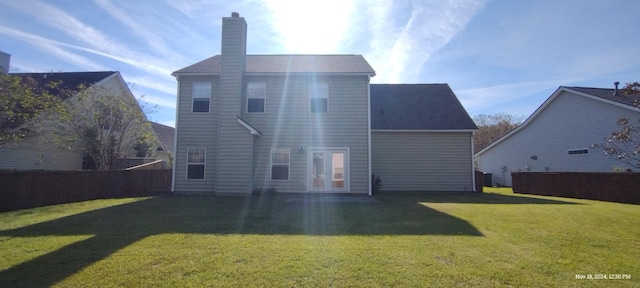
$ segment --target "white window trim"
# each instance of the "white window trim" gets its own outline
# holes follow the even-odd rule
[[[270,158],[269,173],[270,177],[270,181],[284,182],[289,181],[290,181],[291,163],[291,149],[283,148],[273,148],[271,149]],[[286,180],[273,179],[273,175],[272,175],[274,163],[273,160],[274,153],[278,152],[279,151],[286,151],[287,154],[288,152],[288,158],[289,162],[287,164],[288,168],[287,172],[288,172]],[[275,164],[278,165],[284,166],[284,164]]]
[[[187,148],[186,166],[185,173],[185,178],[186,180],[195,181],[202,181],[206,180],[206,166],[207,166],[206,162],[207,150],[206,148],[198,147],[189,147],[191,148]],[[196,164],[198,165],[202,164],[204,169],[203,174],[203,178],[201,179],[192,179],[188,178],[189,174],[188,176],[189,165],[194,165],[192,164]],[[204,161],[203,163],[197,162],[193,162],[193,163],[189,161],[189,151],[191,150],[203,150],[204,152]]]
[[[194,113],[211,113],[212,83],[207,81],[195,81],[192,83],[191,104],[192,104],[191,108],[191,112]],[[205,112],[194,112],[194,103],[196,99],[208,99],[209,101],[209,106],[207,110],[209,111]],[[200,84],[204,85],[208,85],[209,93],[208,92],[208,97],[195,97],[195,92],[196,88],[195,87]]]
[[[313,152],[317,152],[334,151],[341,151],[341,150],[346,152],[344,160],[343,174],[344,188],[347,190],[341,191],[331,191],[337,193],[343,193],[351,191],[351,151],[351,147],[336,147],[332,146],[324,147],[312,147],[307,147],[307,178],[307,192],[330,192],[317,189],[313,189],[312,185],[313,181],[312,176],[312,167],[309,163],[313,163]]]
[[[329,86],[328,82],[317,82],[319,83],[314,83],[309,86],[308,93],[309,113],[312,114],[328,114],[329,112]],[[317,98],[322,98],[326,99],[327,107],[326,106],[327,110],[326,112],[313,112],[311,102],[312,104],[312,99],[319,99]],[[314,88],[316,89],[322,87],[326,87],[326,94],[323,95],[326,97],[314,97],[316,93],[315,92]]]
[[[247,82],[246,103],[246,113],[251,114],[258,114],[262,113],[262,114],[266,113],[267,105],[266,100],[267,96],[266,83],[264,82],[249,82],[248,84]],[[249,109],[249,99],[264,99],[264,110],[261,112],[250,112]],[[264,96],[262,97],[249,97],[249,92],[250,86],[254,86],[252,85],[259,86],[260,86],[260,88],[264,89]]]

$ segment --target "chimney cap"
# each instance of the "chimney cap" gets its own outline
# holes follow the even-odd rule
[[[239,13],[237,12],[232,12],[231,15],[232,18],[239,18]]]

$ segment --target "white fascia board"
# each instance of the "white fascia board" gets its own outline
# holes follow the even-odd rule
[[[445,133],[474,133],[478,130],[476,129],[463,129],[457,130],[453,129],[437,130],[414,130],[406,129],[408,130],[396,129],[371,129],[372,132],[390,132],[395,133],[399,132],[410,133],[432,133],[436,132]]]
[[[248,123],[241,118],[239,117],[237,117],[237,122],[244,127],[249,130],[250,134],[253,135],[262,136],[262,133],[253,127]]]

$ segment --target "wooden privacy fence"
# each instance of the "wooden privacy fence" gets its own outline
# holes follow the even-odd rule
[[[170,191],[172,174],[170,169],[160,170],[130,170],[94,171],[0,171],[0,211],[9,211],[65,203],[99,199],[150,196],[159,195]]]
[[[513,172],[512,177],[513,191],[516,193],[586,199],[625,203],[640,204],[640,173],[608,173],[586,172]]]

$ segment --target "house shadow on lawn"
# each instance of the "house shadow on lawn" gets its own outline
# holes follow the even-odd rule
[[[546,205],[557,204],[566,205],[570,204],[577,205],[583,205],[585,204],[575,202],[542,198],[538,196],[526,195],[519,194],[509,195],[493,193],[485,193],[465,192],[461,193],[455,192],[429,193],[405,192],[385,192],[375,198],[387,201],[394,201],[393,199],[401,194],[404,201],[410,201],[410,199],[419,202],[444,203],[453,203],[486,204],[541,204]]]
[[[291,201],[291,195],[283,195],[259,197],[232,197],[186,196],[160,197],[91,211],[11,230],[0,231],[0,236],[11,237],[65,236],[74,235],[94,235],[88,239],[71,244],[49,253],[9,268],[0,272],[0,285],[10,287],[42,287],[51,286],[87,267],[132,244],[149,236],[173,233],[187,233],[221,235],[230,234],[289,235],[333,236],[338,235],[448,235],[483,236],[480,232],[466,221],[421,205],[420,201],[444,201],[460,203],[484,203],[499,203],[509,196],[484,196],[480,194],[471,196],[410,194],[403,196],[382,196],[369,199],[374,201],[324,201],[328,198],[307,198],[302,201]],[[508,198],[514,202],[523,201],[536,204],[569,204],[558,201],[544,201],[533,198],[518,200]]]

